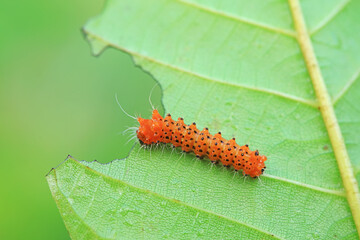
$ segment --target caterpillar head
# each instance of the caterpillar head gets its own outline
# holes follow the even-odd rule
[[[162,119],[163,119],[156,109],[153,112],[152,119],[144,119],[140,117],[138,118],[137,119],[140,125],[136,133],[140,143],[148,145],[159,142],[162,136]]]
[[[264,162],[268,159],[267,158],[266,156],[260,156],[258,152],[259,151],[253,151],[250,155],[250,157],[246,167],[243,169],[243,173],[244,175],[248,175],[251,177],[255,178],[261,175],[264,171],[266,167]]]
[[[152,140],[151,137],[153,134],[152,130],[151,129],[152,122],[151,119],[144,119],[139,117],[137,119],[140,125],[137,131],[136,130],[137,137],[140,143],[143,144],[148,145],[152,144]]]

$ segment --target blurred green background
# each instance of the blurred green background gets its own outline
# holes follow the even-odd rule
[[[0,143],[1,174],[0,219],[0,239],[70,239],[50,193],[45,177],[48,171],[62,162],[70,154],[77,159],[90,161],[95,159],[104,163],[114,159],[126,157],[134,143],[126,143],[130,136],[121,134],[128,126],[136,126],[134,120],[125,116],[117,106],[114,95],[118,94],[119,101],[130,114],[141,114],[146,117],[151,115],[151,108],[148,100],[149,94],[155,82],[150,76],[134,65],[129,55],[113,49],[108,49],[99,57],[92,56],[89,45],[82,35],[81,28],[88,19],[101,11],[105,0],[91,0],[59,1],[37,0],[33,1],[1,1],[0,6]],[[152,98],[155,106],[160,107],[160,87],[156,86]]]

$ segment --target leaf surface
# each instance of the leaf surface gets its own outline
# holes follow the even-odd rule
[[[324,123],[303,54],[298,42],[288,2],[280,0],[274,1],[219,1],[201,0],[171,1],[109,0],[102,14],[88,22],[84,30],[96,53],[101,52],[108,45],[130,53],[137,64],[159,81],[163,91],[163,102],[166,112],[170,112],[174,118],[182,116],[187,124],[196,121],[199,128],[209,127],[211,133],[221,131],[226,138],[236,137],[238,144],[248,143],[251,149],[257,149],[268,157],[266,173],[260,180],[244,179],[238,174],[218,166],[211,166],[208,161],[195,160],[191,155],[183,155],[168,148],[139,149],[137,144],[126,160],[117,160],[105,165],[84,162],[68,161],[50,174],[48,178],[58,204],[70,232],[74,238],[81,238],[76,229],[81,227],[83,232],[109,238],[124,238],[129,231],[131,237],[182,236],[192,238],[203,229],[201,237],[208,238],[209,234],[230,234],[217,237],[228,238],[237,232],[249,236],[295,239],[329,239],[336,238],[357,239],[358,235],[345,193],[335,155]],[[358,133],[360,129],[360,109],[355,102],[359,102],[360,37],[359,24],[360,1],[316,1],[302,0],[301,5],[316,57],[341,128],[357,180],[360,180],[360,141]],[[128,218],[135,224],[126,224],[121,214],[124,209],[134,212]],[[208,228],[217,216],[221,216],[216,230]],[[104,192],[95,185],[106,187],[106,183],[113,186]],[[168,212],[161,208],[161,201],[165,201]],[[134,201],[138,204],[127,205],[127,199]],[[189,216],[189,222],[181,220],[182,216]],[[150,221],[152,228],[141,226]],[[197,223],[198,216],[204,224]],[[94,213],[83,215],[87,211]]]
[[[135,239],[149,234],[152,238],[205,238],[232,239],[240,237],[250,239],[256,238],[267,239],[274,236],[269,233],[265,233],[227,217],[186,204],[174,199],[170,199],[152,192],[131,185],[122,181],[111,178],[99,172],[93,170],[70,158],[56,172],[52,171],[48,176],[49,185],[58,204],[62,210],[62,214],[72,238],[79,239],[112,239],[117,238]],[[177,231],[179,226],[185,227],[184,231]]]

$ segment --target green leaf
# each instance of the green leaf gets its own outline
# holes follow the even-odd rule
[[[354,175],[360,181],[360,109],[356,103],[360,101],[360,70],[360,30],[359,1],[302,1],[300,10],[295,0],[270,2],[266,1],[165,0],[151,1],[129,0],[109,0],[102,14],[88,22],[84,29],[97,54],[109,46],[128,52],[137,64],[159,81],[163,91],[163,102],[166,112],[170,112],[174,118],[184,117],[186,124],[195,121],[200,128],[209,127],[211,133],[221,131],[226,138],[236,136],[238,144],[248,144],[268,157],[266,173],[258,180],[243,178],[238,174],[218,166],[212,166],[207,160],[197,160],[191,155],[183,155],[166,147],[142,149],[137,144],[126,160],[116,160],[106,165],[69,160],[51,173],[47,178],[71,236],[76,239],[88,234],[95,238],[233,238],[244,238],[331,239],[335,238],[358,239],[354,219],[359,210],[358,189]],[[342,134],[353,166],[342,167],[348,160]],[[324,88],[320,89],[315,86],[324,82]],[[301,23],[303,16],[309,30]],[[333,126],[342,129],[334,134]],[[160,206],[163,201],[166,206],[166,211]],[[218,225],[212,225],[217,217]]]
[[[63,217],[72,238],[79,239],[110,239],[119,238],[134,239],[148,235],[156,239],[169,238],[214,238],[218,239],[251,238],[267,239],[274,235],[265,233],[225,216],[189,205],[178,200],[165,197],[141,188],[135,187],[127,183],[110,177],[89,168],[70,158],[56,171],[52,171],[48,176],[49,185],[56,201],[63,212]],[[119,161],[121,167],[125,161]],[[183,231],[178,231],[179,227],[183,227]],[[73,205],[77,205],[76,211]],[[88,223],[83,221],[89,219]]]

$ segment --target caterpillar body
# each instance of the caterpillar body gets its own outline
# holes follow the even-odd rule
[[[261,175],[266,168],[264,163],[268,158],[265,156],[260,156],[258,150],[252,152],[249,148],[248,145],[240,146],[236,143],[235,138],[228,140],[224,139],[219,132],[214,135],[210,135],[208,128],[204,128],[202,131],[198,130],[195,123],[188,125],[185,124],[183,118],[179,118],[175,122],[169,113],[164,119],[155,108],[152,113],[152,119],[145,119],[140,117],[136,118],[140,125],[136,132],[137,137],[140,143],[145,145],[149,145],[157,143],[170,143],[175,147],[180,147],[185,152],[194,152],[197,158],[202,158],[207,157],[213,163],[221,162],[223,166],[230,167],[232,165],[235,171],[242,170],[244,175],[248,175],[255,178]]]

